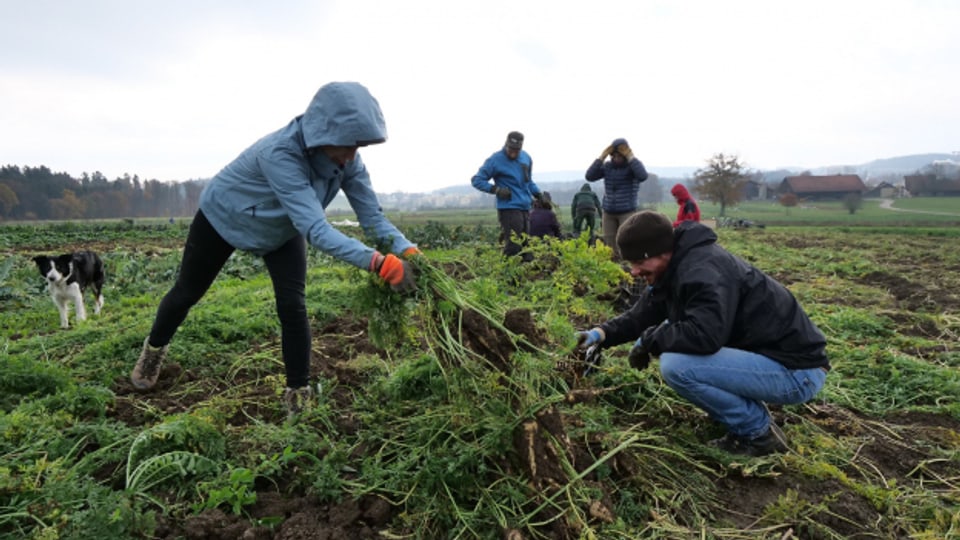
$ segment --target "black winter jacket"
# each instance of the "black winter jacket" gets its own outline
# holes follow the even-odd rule
[[[637,339],[646,328],[670,320],[646,346],[655,355],[665,352],[707,355],[717,352],[722,346],[754,352],[775,360],[790,369],[830,368],[825,350],[826,339],[786,287],[720,246],[713,230],[703,224],[687,221],[674,229],[674,253],[665,273],[628,311],[602,324],[605,335],[603,346],[609,347]]]
[[[639,184],[648,179],[648,174],[642,162],[635,157],[620,166],[615,166],[611,160],[603,161],[597,159],[591,164],[585,174],[585,179],[591,182],[604,178],[604,192],[602,206],[603,211],[613,214],[626,213],[636,211],[638,207]]]

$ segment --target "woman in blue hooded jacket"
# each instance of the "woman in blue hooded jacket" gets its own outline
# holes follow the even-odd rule
[[[639,184],[648,179],[648,174],[642,162],[635,157],[626,140],[622,138],[616,138],[589,167],[585,174],[585,180],[592,182],[604,178],[604,185],[602,225],[604,243],[613,250],[613,259],[619,261],[621,257],[616,241],[617,232],[622,223],[638,209]]]
[[[149,390],[156,384],[169,342],[193,305],[204,295],[234,250],[240,249],[262,257],[272,280],[280,328],[287,387],[283,398],[291,418],[300,412],[313,393],[308,382],[311,347],[310,328],[305,303],[307,244],[327,254],[362,269],[378,273],[394,290],[405,292],[415,288],[410,264],[394,254],[409,256],[420,252],[383,214],[366,169],[357,151],[361,147],[386,141],[386,127],[379,104],[364,86],[354,82],[334,82],[320,87],[305,112],[284,127],[261,138],[220,171],[203,190],[198,211],[188,233],[176,282],[160,303],[154,322],[130,378],[138,390]],[[332,227],[324,211],[340,190],[344,192],[366,235],[389,248],[390,253],[385,255]]]

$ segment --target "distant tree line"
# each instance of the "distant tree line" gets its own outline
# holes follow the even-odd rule
[[[163,182],[156,180],[144,180],[128,174],[109,181],[101,172],[83,173],[79,179],[62,172],[55,173],[45,166],[36,167],[0,166],[0,221],[192,217],[198,208],[200,194],[208,180],[190,180],[182,182]],[[381,205],[388,210],[424,210],[448,208],[493,208],[493,198],[466,185],[463,193],[444,195],[417,193],[378,193]],[[574,181],[539,184],[541,188],[550,191],[555,206],[568,209],[573,197],[586,181]],[[664,199],[664,190],[660,178],[650,173],[648,180],[640,185],[640,202],[645,205],[655,205]],[[327,209],[328,214],[352,212],[346,199],[342,195],[337,197]],[[603,182],[596,182],[591,186],[602,195]]]
[[[158,180],[141,180],[138,176],[126,174],[111,181],[100,172],[84,173],[78,180],[65,173],[54,173],[47,166],[23,167],[9,165],[0,167],[0,220],[49,220],[172,217],[189,217],[196,212],[205,180],[191,180],[183,182],[162,182]]]

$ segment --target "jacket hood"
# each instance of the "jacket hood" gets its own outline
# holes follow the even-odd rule
[[[312,148],[324,145],[339,146],[364,146],[385,142],[387,135],[384,118],[378,102],[363,85],[355,82],[333,82],[322,86],[316,93],[303,116],[301,121],[305,147]]]
[[[671,194],[680,201],[685,201],[690,199],[690,195],[688,191],[684,185],[678,183],[673,186],[671,190]]]
[[[585,183],[580,189],[581,192],[588,192],[592,191],[591,187],[589,184]]]
[[[671,268],[675,267],[692,249],[702,246],[717,243],[718,237],[713,229],[703,224],[689,221],[685,221],[680,225],[674,228],[674,246],[673,257],[669,266]]]
[[[662,284],[668,283],[672,280],[677,268],[693,248],[717,243],[718,238],[714,230],[709,227],[697,222],[686,221],[674,228],[673,239],[673,254],[664,274],[654,286],[658,294],[663,294]]]

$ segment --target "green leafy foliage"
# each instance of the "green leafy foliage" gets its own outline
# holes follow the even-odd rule
[[[256,503],[257,497],[254,489],[255,473],[248,468],[231,468],[227,473],[225,478],[221,477],[212,481],[202,482],[198,485],[198,489],[201,493],[206,493],[204,504],[194,507],[195,510],[210,509],[225,505],[235,514],[240,515],[244,506]]]
[[[14,406],[21,398],[29,396],[38,397],[53,394],[67,387],[70,383],[70,375],[69,371],[58,365],[46,362],[39,362],[24,358],[10,358],[0,364],[0,408],[8,409]]]
[[[129,449],[126,464],[125,484],[128,491],[148,497],[151,490],[172,481],[186,482],[187,477],[203,476],[217,473],[225,454],[224,441],[219,431],[206,420],[195,415],[182,415],[166,422],[155,425],[143,431],[134,439]]]
[[[528,538],[782,538],[788,529],[804,537],[950,538],[960,531],[956,484],[960,395],[957,351],[960,255],[943,246],[957,235],[951,228],[898,230],[893,227],[719,229],[720,243],[779,279],[794,292],[827,336],[832,368],[825,390],[811,403],[775,409],[795,449],[789,454],[746,461],[703,445],[723,431],[665,385],[653,365],[642,373],[627,367],[625,346],[607,349],[600,370],[585,378],[557,370],[558,364],[576,365],[572,333],[617,314],[612,302],[627,276],[602,244],[591,246],[583,239],[527,242],[531,263],[501,256],[494,224],[411,222],[411,236],[427,251],[415,295],[399,296],[373,276],[311,249],[306,303],[314,335],[312,374],[322,389],[317,403],[295,424],[284,422],[282,356],[271,285],[258,257],[235,255],[172,342],[164,387],[150,394],[132,393],[126,380],[160,299],[175,279],[184,229],[54,227],[43,235],[48,244],[36,246],[37,231],[12,228],[15,251],[0,270],[18,311],[0,329],[0,538],[148,538],[184,522],[190,514],[221,510],[240,521],[251,520],[263,493],[335,504],[366,496],[390,503],[389,521],[374,527],[387,538],[501,538],[514,531]],[[107,307],[102,315],[64,332],[28,258],[39,247],[53,251],[97,237],[108,268]],[[532,422],[552,413],[563,428],[541,440],[554,444],[552,483],[535,483],[519,443]],[[497,364],[462,338],[468,322],[478,321],[513,344],[508,362]],[[537,335],[520,335],[504,328],[506,311],[527,310]],[[745,203],[726,209],[733,215],[755,210]],[[857,217],[874,215],[869,200]],[[843,512],[865,517],[855,525]]]

